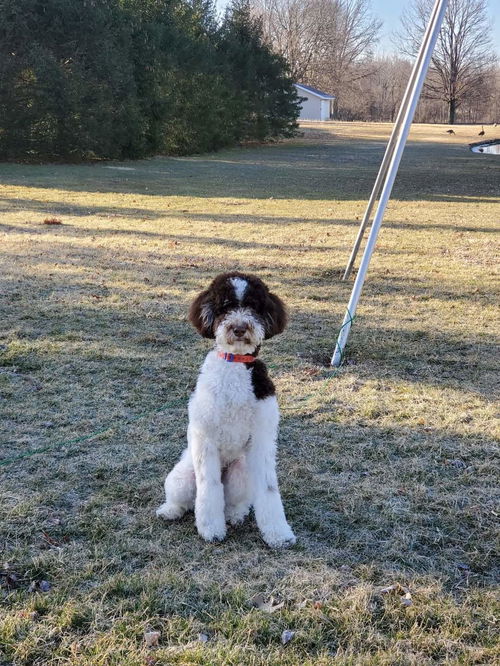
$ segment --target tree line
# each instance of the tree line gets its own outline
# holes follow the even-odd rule
[[[393,121],[408,80],[414,58],[418,52],[434,0],[415,0],[402,15],[400,28],[392,39],[397,55],[377,56],[375,50],[379,40],[382,22],[372,14],[370,0],[252,0],[253,15],[260,17],[267,42],[289,62],[292,74],[298,82],[308,84],[335,95],[334,118],[343,120]],[[450,0],[415,117],[417,122],[456,123],[497,122],[500,117],[500,71],[491,40],[491,24],[486,0]]]
[[[247,140],[262,140],[295,134],[298,113],[297,98],[286,60],[265,42],[260,19],[252,15],[249,0],[233,0],[222,21],[217,21],[212,0],[22,0],[0,0],[0,159],[43,159],[136,158],[157,153],[182,154],[208,151]]]

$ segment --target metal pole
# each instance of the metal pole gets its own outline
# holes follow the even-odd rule
[[[348,337],[370,261],[376,242],[379,231],[404,149],[416,107],[425,78],[433,51],[447,6],[448,0],[436,0],[435,5],[438,9],[437,13],[433,12],[431,20],[431,35],[421,62],[416,61],[414,67],[418,70],[416,76],[410,102],[405,112],[401,131],[398,137],[394,152],[388,168],[387,177],[385,181],[363,256],[350,298],[331,362],[332,366],[339,366],[342,360],[343,353]]]
[[[393,155],[397,137],[399,133],[404,115],[407,111],[408,105],[412,95],[418,70],[424,56],[431,35],[433,23],[435,19],[438,9],[438,3],[436,2],[433,8],[430,19],[425,32],[424,37],[408,82],[388,144],[373,188],[369,199],[365,213],[358,231],[358,234],[342,279],[344,281],[348,279],[352,269],[366,228],[371,215],[372,210],[376,200],[379,197],[392,155]]]

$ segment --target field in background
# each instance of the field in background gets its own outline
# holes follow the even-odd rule
[[[495,529],[499,519],[495,493],[495,355],[499,324],[495,296],[495,234],[499,221],[500,159],[467,151],[480,128],[457,126],[451,138],[444,127],[415,126],[404,156],[349,343],[346,364],[336,374],[327,366],[352,285],[340,280],[384,150],[390,124],[304,124],[304,136],[291,141],[188,158],[82,165],[0,165],[0,254],[0,459],[43,448],[47,450],[0,468],[0,665],[57,664],[150,666],[154,664],[257,665],[493,664],[497,658],[495,618]],[[218,272],[235,269],[257,273],[289,304],[290,328],[263,348],[282,406],[279,475],[287,514],[299,543],[287,552],[271,552],[261,541],[252,520],[232,531],[222,545],[204,544],[196,534],[192,515],[170,526],[154,519],[165,474],[184,447],[187,399],[209,343],[198,338],[185,317],[190,300]],[[145,647],[144,632],[160,631],[159,648]],[[285,630],[295,633],[285,646],[281,639]],[[79,438],[113,427],[90,441]],[[485,126],[487,140],[497,131]],[[53,217],[63,224],[42,224]]]

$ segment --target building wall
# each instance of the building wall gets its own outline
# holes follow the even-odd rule
[[[330,119],[330,100],[321,100],[321,121],[325,121]]]
[[[302,97],[307,97],[306,101],[301,102],[300,120],[321,120],[321,99],[311,93],[306,92],[299,89],[298,94]]]
[[[311,120],[322,121],[329,120],[330,116],[330,100],[325,100],[318,97],[312,93],[298,89],[297,91],[300,97],[306,97],[307,99],[301,103],[301,108],[299,120]]]

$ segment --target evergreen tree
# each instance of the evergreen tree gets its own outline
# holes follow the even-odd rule
[[[182,154],[212,150],[246,139],[264,139],[294,132],[297,110],[294,91],[284,62],[263,45],[260,25],[251,18],[248,3],[234,3],[221,28],[217,26],[213,0],[33,0],[0,0],[0,158],[62,158],[69,159],[138,157],[155,153]]]
[[[234,109],[233,118],[234,135],[239,139],[265,139],[293,135],[297,127],[296,121],[300,112],[296,91],[283,58],[273,53],[264,41],[261,20],[252,16],[249,0],[233,0],[227,11],[220,31],[218,48],[232,83],[233,93],[232,105]]]
[[[96,155],[119,157],[124,154],[141,154],[142,144],[139,112],[132,69],[128,58],[127,27],[121,19],[121,11],[117,0],[90,2],[58,0],[0,0],[0,153],[7,157],[23,155],[90,157]]]

